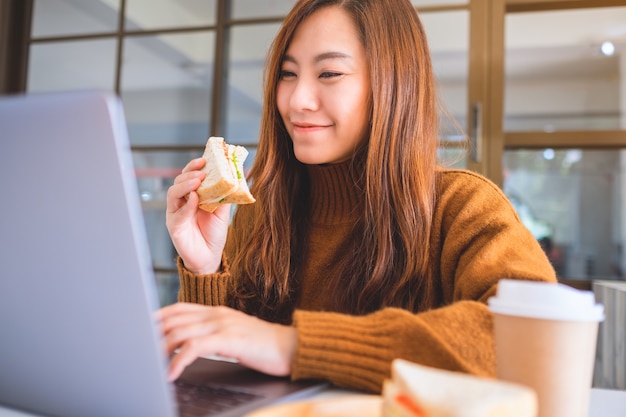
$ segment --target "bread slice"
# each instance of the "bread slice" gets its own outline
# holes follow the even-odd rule
[[[199,198],[199,207],[206,211],[212,212],[221,204],[233,203],[238,204],[248,204],[256,201],[250,193],[243,171],[243,163],[247,157],[248,152],[244,147],[227,144],[222,137],[209,137],[202,157],[207,161],[203,170],[207,174],[197,191]]]
[[[207,175],[197,190],[201,204],[206,204],[212,202],[217,202],[232,192],[237,188],[238,184],[236,173],[228,155],[228,147],[223,138],[217,137],[210,137],[206,144],[203,158],[207,161],[203,170]]]
[[[461,373],[427,367],[400,359],[395,359],[392,364],[392,378],[383,384],[383,417],[537,417],[537,400],[536,393],[528,387],[502,381],[478,377]]]

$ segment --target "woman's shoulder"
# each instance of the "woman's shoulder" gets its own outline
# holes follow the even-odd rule
[[[478,186],[486,186],[498,188],[493,182],[484,176],[468,169],[439,167],[437,170],[437,178],[438,182],[445,186],[448,186],[458,184],[475,184]]]
[[[466,169],[450,168],[439,168],[437,171],[437,194],[447,194],[452,193],[464,195],[467,194],[473,194],[478,191],[491,194],[492,193],[506,199],[506,197],[500,188],[493,181],[478,173]]]
[[[437,180],[436,199],[439,209],[458,211],[462,210],[467,211],[485,210],[492,209],[504,210],[516,217],[514,209],[503,191],[493,181],[478,173],[464,169],[439,168],[437,172]]]

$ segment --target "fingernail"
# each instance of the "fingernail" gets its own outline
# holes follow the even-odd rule
[[[173,370],[170,370],[169,374],[168,372],[168,378],[170,382],[172,382],[176,380],[176,374]]]

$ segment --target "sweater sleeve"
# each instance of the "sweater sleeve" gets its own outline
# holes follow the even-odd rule
[[[379,393],[384,379],[389,377],[393,358],[402,358],[425,365],[483,376],[494,377],[496,371],[492,316],[486,303],[487,299],[495,293],[498,280],[502,278],[556,281],[554,271],[536,240],[522,224],[509,202],[497,187],[482,177],[463,171],[448,172],[442,178],[430,243],[433,285],[437,288],[439,299],[432,309],[418,313],[390,307],[361,317],[325,312],[295,311],[293,324],[298,328],[299,342],[293,366],[293,378],[320,378],[327,379],[339,386],[358,388]]]
[[[384,379],[389,377],[393,358],[403,358],[423,365],[492,377],[495,373],[495,360],[491,345],[491,317],[485,306],[478,302],[462,301],[449,306],[418,314],[414,314],[406,310],[389,308],[364,316],[353,316],[335,313],[298,311],[294,314],[294,323],[298,330],[298,347],[293,368],[292,378],[314,378],[327,379],[337,386],[355,388],[380,393]]]
[[[212,274],[202,275],[195,274],[186,269],[181,259],[179,257],[177,264],[180,282],[180,288],[177,301],[202,304],[213,306],[218,305],[226,305],[231,276],[225,258],[222,259],[222,266],[220,272]]]

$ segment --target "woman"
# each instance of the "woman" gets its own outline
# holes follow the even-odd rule
[[[239,207],[228,230],[229,207],[222,207],[212,214],[198,210],[196,190],[203,178],[201,158],[189,162],[168,192],[167,226],[179,256],[180,302],[159,311],[169,352],[179,349],[169,368],[172,380],[199,355],[220,355],[235,358],[245,365],[269,374],[326,379],[337,385],[379,392],[394,358],[400,357],[426,365],[487,376],[495,375],[492,322],[486,303],[502,277],[554,281],[554,272],[541,249],[498,188],[475,173],[438,168],[436,160],[438,130],[434,79],[424,29],[409,0],[300,0],[287,17],[270,51],[266,72],[264,109],[257,155],[249,177],[257,203]]]

